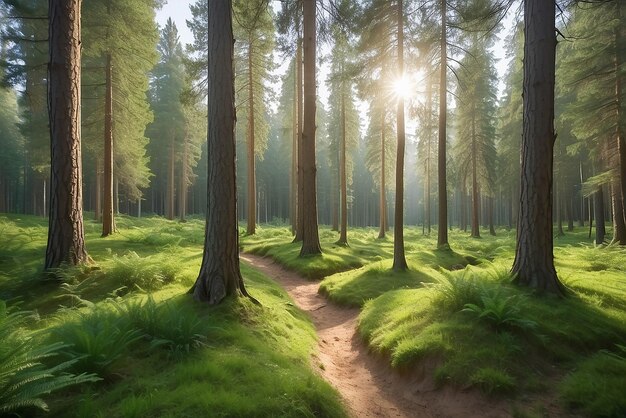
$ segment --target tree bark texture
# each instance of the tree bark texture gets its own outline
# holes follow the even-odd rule
[[[524,0],[524,13],[525,38],[524,49],[523,118],[522,152],[521,159],[521,182],[516,251],[515,260],[512,269],[517,284],[559,295],[564,295],[564,288],[558,279],[554,265],[553,252],[552,198],[554,134],[554,98],[556,42],[555,27],[555,6],[553,2],[542,0]]]
[[[321,254],[321,249],[318,232],[316,184],[316,165],[315,156],[316,126],[315,122],[316,112],[316,0],[304,0],[303,5],[304,43],[303,47],[304,51],[303,91],[304,97],[302,145],[302,207],[302,244],[300,256]]]
[[[616,28],[615,33],[615,61],[616,83],[615,87],[617,116],[616,135],[616,140],[618,145],[620,184],[621,197],[618,193],[618,198],[621,198],[621,206],[626,208],[626,140],[624,133],[622,106],[623,100],[622,81],[622,73],[621,68],[623,64],[622,55],[622,38],[624,30],[622,22],[622,1],[616,1],[617,18],[620,23]],[[626,211],[623,211],[622,222],[626,224]]]
[[[101,197],[102,193],[102,187],[101,180],[102,178],[100,170],[100,159],[96,157],[95,162],[95,206],[94,210],[95,214],[95,221],[101,221],[102,203]]]
[[[179,217],[180,221],[185,221],[186,214],[187,210],[187,196],[188,194],[187,173],[189,169],[188,164],[188,135],[186,128],[183,141],[183,148],[182,163],[180,180],[179,201]],[[142,201],[140,197],[139,202]]]
[[[405,256],[403,229],[404,199],[404,170],[405,136],[404,100],[401,94],[397,99],[397,149],[396,172],[396,194],[395,201],[394,234],[393,271],[403,271],[408,268]],[[398,0],[397,21],[397,29],[398,77],[404,77],[404,45],[403,4],[403,0]]]
[[[80,134],[81,118],[80,108],[81,100],[81,0],[49,0],[49,42],[48,105],[51,147],[51,170],[49,224],[45,263],[46,270],[58,267],[65,263],[73,265],[88,261],[88,256],[85,248],[83,220],[81,142]]]
[[[113,141],[112,118],[113,111],[112,108],[112,58],[110,52],[106,57],[105,78],[106,76],[105,91],[104,151],[103,192],[103,209],[102,218],[103,224],[102,237],[105,237],[115,232],[114,209],[113,163],[114,159],[113,152],[114,148]]]
[[[234,41],[232,27],[232,0],[211,0],[208,4],[208,131],[207,136],[208,150],[207,212],[203,258],[199,275],[191,291],[196,300],[216,304],[228,296],[234,296],[240,293],[247,295],[240,271],[239,256],[235,159],[235,129],[236,117],[234,104],[234,74],[233,67]]]
[[[255,152],[255,136],[254,107],[253,68],[252,56],[253,40],[249,38],[250,51],[248,51],[248,100],[249,104],[248,121],[247,161],[248,165],[247,198],[248,196],[247,219],[247,235],[251,235],[255,234],[256,224],[256,197]]]
[[[447,213],[447,195],[446,150],[447,91],[447,7],[446,0],[441,0],[442,25],[441,26],[441,43],[440,47],[441,51],[440,76],[439,115],[438,152],[438,197],[439,201],[438,210],[438,247],[448,246]]]
[[[427,115],[426,118],[427,148],[425,170],[425,190],[424,194],[425,210],[425,227],[429,236],[431,232],[431,153],[431,119],[432,111],[431,113],[432,99],[432,84],[429,80],[427,87],[426,108]]]

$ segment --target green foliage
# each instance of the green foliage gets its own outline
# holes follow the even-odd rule
[[[486,367],[477,370],[470,378],[472,384],[474,384],[480,388],[483,392],[489,394],[513,392],[515,390],[516,382],[514,378],[502,370]]]
[[[515,328],[528,331],[537,328],[537,322],[523,318],[520,313],[521,309],[519,305],[523,302],[520,295],[505,296],[501,289],[492,290],[483,288],[480,295],[481,304],[470,303],[466,303],[463,312],[467,312],[473,314],[479,319],[487,322],[494,326],[497,331],[505,329],[509,330]]]
[[[602,350],[584,362],[564,380],[560,388],[564,400],[570,405],[580,409],[590,416],[603,417],[620,417],[626,415],[626,400],[623,395],[626,390],[626,381],[624,377],[626,373],[626,347],[618,344],[616,352]]]
[[[63,322],[50,329],[51,341],[62,341],[69,345],[62,351],[65,356],[74,361],[73,369],[82,372],[95,373],[103,377],[110,377],[114,369],[115,362],[121,359],[123,355],[127,354],[130,347],[142,337],[141,333],[121,317],[116,315],[110,307],[105,305],[86,311],[79,310],[63,312]]]
[[[122,316],[151,339],[151,347],[164,347],[177,356],[187,354],[193,349],[205,345],[207,338],[207,327],[200,318],[197,311],[184,304],[169,302],[158,304],[150,294],[146,299],[135,298],[116,303],[116,307]]]
[[[50,393],[70,386],[100,380],[92,374],[73,375],[65,371],[75,365],[76,359],[51,365],[52,359],[58,356],[60,352],[67,349],[67,345],[61,342],[43,344],[33,337],[32,333],[24,329],[27,323],[37,319],[36,315],[22,311],[13,311],[9,309],[4,301],[0,300],[0,414],[17,413],[22,411],[26,408],[37,408],[48,411],[48,405],[41,397]]]
[[[105,278],[125,287],[129,290],[136,290],[136,289],[148,291],[160,288],[164,285],[175,281],[177,273],[177,268],[174,261],[165,259],[161,256],[140,257],[135,251],[129,251],[125,256],[112,255],[110,264],[105,273]]]
[[[457,312],[467,305],[479,301],[481,297],[481,291],[474,274],[471,270],[465,269],[460,273],[462,274],[443,271],[441,275],[437,277],[435,282],[431,284],[424,284],[427,286],[432,286],[436,291],[434,302],[442,308],[450,312]]]

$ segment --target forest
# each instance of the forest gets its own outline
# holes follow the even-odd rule
[[[610,0],[0,0],[0,417],[626,417],[626,116],[624,112],[626,69],[626,1]]]

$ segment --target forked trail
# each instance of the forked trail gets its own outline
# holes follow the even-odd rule
[[[487,400],[473,391],[466,392],[447,388],[435,390],[432,379],[432,370],[427,367],[407,377],[393,371],[384,359],[368,353],[356,330],[359,309],[339,307],[318,294],[319,283],[307,280],[296,273],[285,269],[270,259],[248,254],[241,254],[242,259],[276,281],[284,287],[299,307],[310,315],[318,333],[319,343],[318,355],[313,359],[313,366],[320,371],[321,375],[339,391],[353,417],[510,417],[506,403],[495,400]]]

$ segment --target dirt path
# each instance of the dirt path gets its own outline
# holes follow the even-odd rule
[[[359,310],[344,308],[330,302],[318,293],[319,283],[308,281],[294,272],[288,271],[270,259],[248,254],[241,254],[241,258],[282,285],[300,308],[309,314],[316,328],[319,338],[318,355],[313,359],[315,368],[340,392],[353,417],[510,417],[509,408],[505,403],[487,399],[473,391],[465,392],[447,388],[435,390],[432,380],[432,370],[421,370],[410,376],[404,376],[392,371],[384,359],[370,354],[358,335],[356,327]]]

